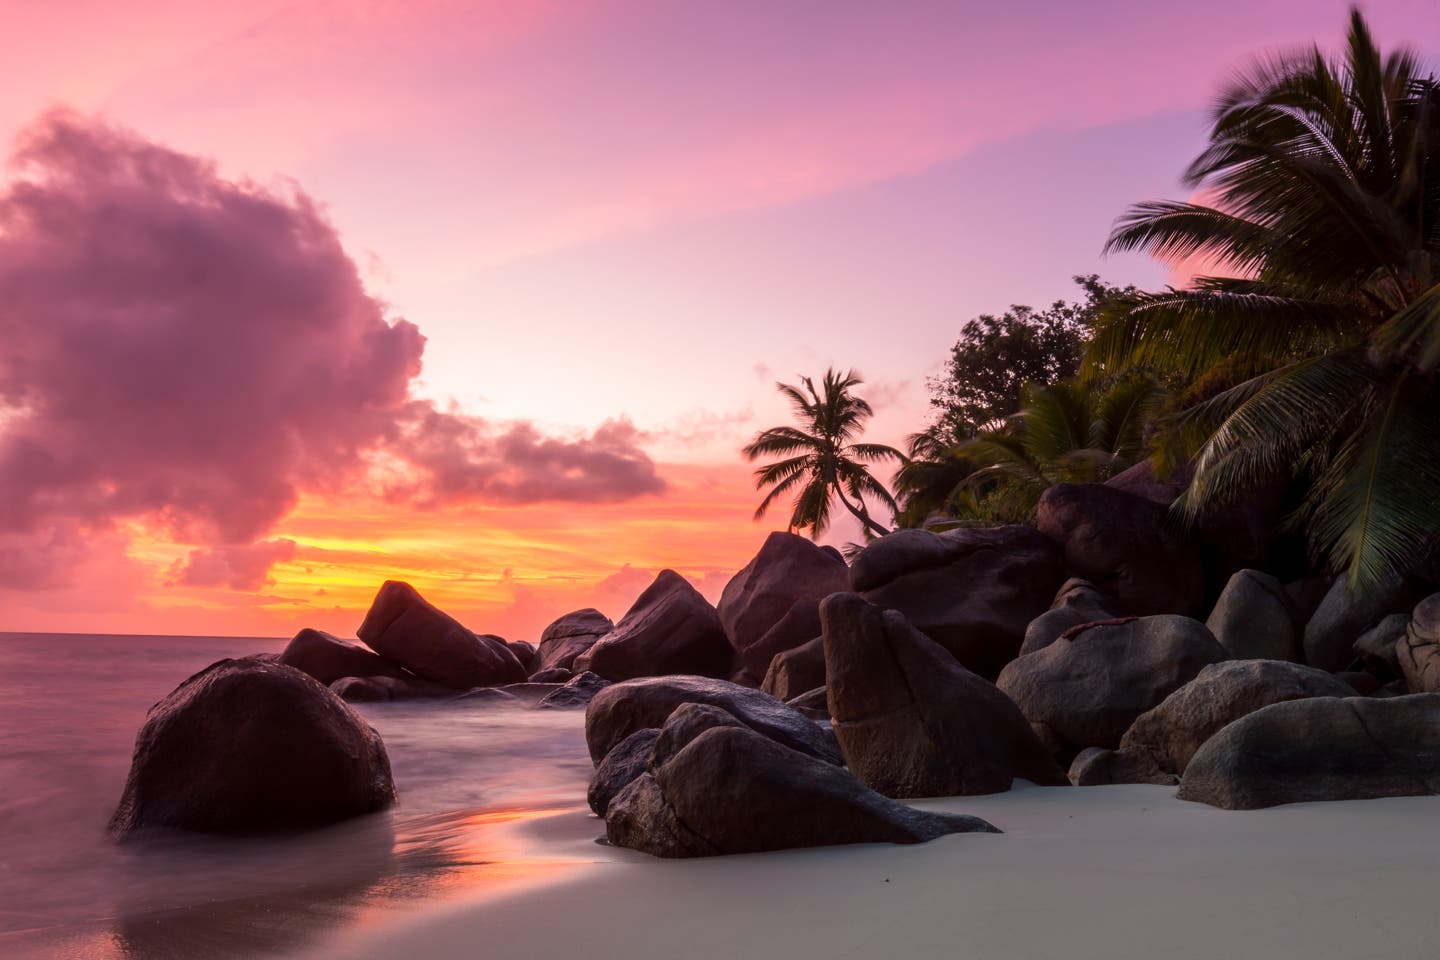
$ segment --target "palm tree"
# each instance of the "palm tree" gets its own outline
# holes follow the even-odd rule
[[[1289,471],[1310,481],[1302,512],[1315,550],[1358,589],[1412,568],[1432,545],[1440,524],[1440,434],[1432,422],[1440,400],[1440,86],[1408,51],[1381,56],[1359,11],[1352,11],[1347,51],[1337,59],[1312,48],[1255,62],[1224,91],[1215,109],[1209,145],[1187,170],[1186,183],[1214,203],[1139,203],[1117,222],[1106,249],[1146,251],[1162,259],[1199,257],[1227,275],[1197,278],[1192,288],[1121,298],[1099,319],[1084,369],[1093,376],[1138,363],[1196,377],[1226,365],[1232,384],[1179,414],[1173,425],[1195,455],[1195,479],[1177,507],[1189,518],[1208,504],[1239,498],[1263,479]]]
[[[882,536],[889,531],[869,517],[864,498],[870,495],[895,512],[896,504],[888,490],[870,474],[866,464],[891,460],[904,461],[904,455],[889,446],[855,442],[874,410],[865,401],[849,391],[863,382],[852,370],[842,374],[830,368],[818,389],[810,377],[801,377],[801,387],[777,382],[777,389],[790,401],[800,427],[779,426],[762,431],[742,452],[750,462],[763,457],[783,457],[754,471],[757,489],[771,487],[754,514],[759,520],[777,498],[794,493],[793,508],[789,523],[790,530],[810,529],[812,537],[820,535],[830,523],[831,500],[836,499],[863,524],[867,536]]]

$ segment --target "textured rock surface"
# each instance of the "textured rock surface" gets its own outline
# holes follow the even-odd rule
[[[818,636],[818,603],[827,595],[847,588],[847,565],[802,536],[776,531],[769,535],[757,555],[725,585],[718,607],[718,615],[730,645],[753,677],[764,678],[774,655]]]
[[[344,677],[403,676],[399,666],[356,644],[341,640],[330,634],[306,627],[295,635],[278,658],[279,662],[303,671],[326,686]]]
[[[1303,656],[1290,603],[1283,586],[1278,579],[1260,571],[1245,569],[1232,574],[1205,623],[1219,643],[1235,658],[1298,661]]]
[[[1434,594],[1419,603],[1411,615],[1406,632],[1396,645],[1396,656],[1411,693],[1440,693],[1440,594]]]
[[[387,581],[381,588],[357,633],[360,639],[385,658],[401,665],[421,678],[458,690],[523,681],[527,673],[511,650],[496,638],[478,636],[426,601],[408,584],[398,581]]]
[[[884,611],[852,593],[829,596],[822,605],[829,711],[847,766],[869,787],[894,798],[983,794],[1008,790],[1015,776],[1050,785],[1067,783],[1065,775],[1038,739],[1015,704],[988,681],[967,670],[895,611]]]
[[[652,772],[640,775],[610,802],[607,813],[607,837],[611,843],[668,858],[756,852],[798,847],[871,842],[916,843],[957,832],[999,832],[978,818],[923,812],[893,801],[865,787],[848,771],[786,748],[747,728],[721,727],[707,730]]]
[[[636,778],[649,769],[652,748],[660,735],[660,730],[655,728],[644,728],[633,733],[611,749],[596,768],[587,790],[587,802],[592,811],[603,818],[611,800]]]
[[[1387,616],[1357,639],[1352,649],[1355,656],[1365,670],[1383,681],[1388,682],[1403,676],[1399,660],[1398,643],[1405,635],[1410,623],[1410,615],[1403,613],[1398,613]]]
[[[873,604],[902,613],[909,622],[946,649],[969,670],[991,678],[1018,653],[1028,624],[1047,608],[1064,577],[1060,554],[1047,538],[1028,526],[1006,526],[986,529],[974,528],[937,533],[921,530],[902,530],[881,538],[862,550],[849,571],[852,588]]]
[[[1177,690],[1154,708],[1138,717],[1121,740],[1122,751],[1149,758],[1160,770],[1181,774],[1199,747],[1229,723],[1271,704],[1310,697],[1351,697],[1351,689],[1343,680],[1323,671],[1283,660],[1230,660],[1205,666],[1194,679]]]
[[[684,674],[721,678],[729,674],[733,654],[716,611],[687,580],[672,570],[663,570],[610,632],[577,658],[571,667],[577,672],[589,670],[612,682],[642,677]]]
[[[1201,622],[1178,616],[1155,616],[1090,624],[1076,628],[1045,648],[1009,664],[996,683],[1012,699],[1046,742],[1062,752],[1093,746],[1115,749],[1134,720],[1197,675],[1204,666],[1226,659],[1226,653]]]
[[[1048,610],[1037,617],[1027,626],[1020,652],[1021,656],[1044,648],[1052,643],[1062,634],[1075,627],[1088,623],[1115,618],[1113,601],[1091,583],[1080,578],[1071,578],[1062,584]]]
[[[599,691],[611,684],[593,672],[584,672],[574,676],[558,689],[550,693],[540,700],[537,706],[542,709],[568,709],[586,706]]]
[[[833,734],[791,707],[760,691],[709,678],[676,676],[639,679],[615,684],[600,691],[589,704],[586,715],[586,738],[592,760],[598,763],[615,744],[639,729],[662,726],[676,708],[685,703],[701,703],[720,707],[751,728],[783,745],[834,764],[840,764],[842,759]]]
[[[1297,802],[1434,794],[1440,791],[1440,694],[1421,694],[1383,699],[1351,698],[1310,698],[1271,705],[1229,725],[1205,743],[1194,756],[1181,779],[1178,797],[1229,809],[1252,809]]]
[[[1072,762],[1068,774],[1069,781],[1077,786],[1093,786],[1134,783],[1173,786],[1179,781],[1175,774],[1162,771],[1145,757],[1125,752],[1096,747],[1090,747],[1080,752]]]
[[[1061,484],[1051,487],[1042,494],[1037,509],[1037,528],[1059,546],[1070,574],[1088,580],[1115,601],[1117,612],[1124,614],[1199,614],[1204,598],[1203,569],[1198,549],[1175,536],[1167,522],[1167,508],[1154,502],[1102,484]]]
[[[109,827],[122,835],[144,827],[167,827],[206,832],[259,832],[317,826],[384,809],[394,802],[395,792],[384,744],[369,725],[319,681],[292,667],[257,659],[222,660],[191,677],[151,708],[137,738],[127,784]]]
[[[779,699],[787,701],[817,687],[823,687],[826,682],[826,672],[823,639],[818,633],[815,637],[804,644],[776,655],[773,659],[761,687],[767,693]],[[819,625],[819,613],[817,607],[816,616],[817,629]]]
[[[597,610],[589,607],[564,615],[546,627],[542,633],[533,670],[538,672],[560,668],[571,670],[575,659],[585,652],[602,637],[614,628],[612,621]]]
[[[1385,579],[1370,592],[1358,596],[1351,593],[1344,577],[1336,579],[1305,626],[1303,637],[1305,663],[1331,672],[1345,669],[1354,660],[1353,645],[1357,639],[1389,614],[1408,611],[1411,592],[1398,576]]]

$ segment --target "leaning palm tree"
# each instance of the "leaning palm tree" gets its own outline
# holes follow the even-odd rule
[[[880,536],[890,531],[869,516],[864,497],[874,497],[894,513],[897,505],[888,490],[871,475],[866,464],[905,459],[899,451],[885,445],[855,442],[873,411],[867,402],[849,392],[863,382],[852,370],[842,374],[830,368],[818,388],[810,377],[801,377],[801,386],[777,383],[777,388],[792,404],[799,427],[779,426],[762,431],[742,452],[750,462],[766,456],[782,458],[755,470],[757,488],[771,487],[754,514],[759,520],[777,499],[793,493],[793,508],[789,523],[790,530],[809,529],[812,536],[819,536],[830,524],[832,500],[837,500],[861,522],[867,536]]]
[[[1173,426],[1195,455],[1194,480],[1176,507],[1190,517],[1209,503],[1237,499],[1262,480],[1289,472],[1311,482],[1302,511],[1315,551],[1359,589],[1414,566],[1432,546],[1440,523],[1440,434],[1432,421],[1440,399],[1440,86],[1407,51],[1381,56],[1360,13],[1352,12],[1347,51],[1334,59],[1313,48],[1260,60],[1238,75],[1216,103],[1209,145],[1191,165],[1185,179],[1212,203],[1142,202],[1117,222],[1107,249],[1145,251],[1162,259],[1199,258],[1221,275],[1197,278],[1191,288],[1123,298],[1098,321],[1085,368],[1091,376],[1138,364],[1198,377],[1225,366],[1231,383],[1177,416]]]

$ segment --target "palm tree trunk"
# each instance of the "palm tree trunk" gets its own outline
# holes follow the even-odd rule
[[[865,527],[868,531],[873,533],[877,536],[883,536],[890,532],[869,517],[868,512],[864,509],[863,500],[858,508],[849,501],[838,484],[834,484],[833,488],[840,501]]]

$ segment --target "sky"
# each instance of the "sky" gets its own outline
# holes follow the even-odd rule
[[[253,0],[199,4],[153,0],[0,0],[0,153],[0,446],[0,630],[284,636],[309,625],[350,637],[382,580],[404,578],[473,629],[528,640],[564,611],[594,605],[616,619],[661,568],[676,568],[713,599],[789,511],[751,519],[759,499],[738,449],[761,428],[788,421],[774,382],[854,367],[876,414],[866,439],[899,445],[927,419],[927,385],[969,317],[1071,295],[1076,273],[1154,288],[1176,279],[1168,265],[1100,252],[1112,221],[1133,201],[1185,195],[1178,175],[1203,142],[1207,107],[1220,83],[1251,56],[1300,43],[1340,44],[1347,5],[1327,0],[868,3],[839,0],[464,2],[457,0]],[[1440,55],[1440,0],[1393,0],[1363,5],[1381,44]],[[838,523],[826,541],[857,539],[853,524]]]

